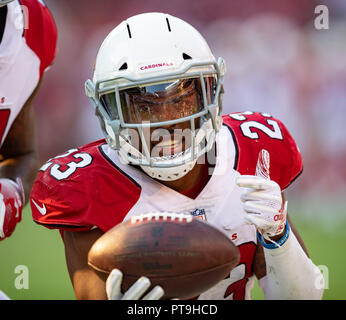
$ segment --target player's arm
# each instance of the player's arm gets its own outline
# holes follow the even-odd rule
[[[119,300],[131,300],[146,299],[157,300],[161,298],[164,293],[161,287],[157,286],[153,288],[150,292],[144,295],[147,290],[150,286],[150,281],[147,277],[142,277],[137,280],[131,288],[123,294],[121,292],[122,274],[120,270],[114,269],[110,274],[106,282],[99,278],[95,272],[88,265],[88,253],[93,243],[104,233],[99,229],[95,229],[90,231],[77,232],[73,231],[63,231],[66,261],[71,281],[73,285],[76,297],[78,299],[98,300],[102,299]]]
[[[83,231],[79,232],[73,231],[63,231],[63,236],[64,240],[66,261],[69,274],[75,293],[77,299],[107,299],[105,287],[105,282],[97,276],[97,275],[88,265],[88,253],[93,243],[104,233],[99,229],[95,229],[90,231]]]
[[[273,181],[256,176],[242,176],[237,179],[237,184],[243,188],[242,200],[244,209],[246,213],[244,217],[247,222],[255,225],[257,229],[258,239],[263,248],[258,250],[254,266],[255,273],[259,279],[259,283],[264,293],[266,299],[321,299],[323,294],[323,276],[318,268],[311,260],[307,254],[306,249],[297,231],[293,226],[291,221],[287,217],[287,202],[282,195],[280,187]]]
[[[25,202],[28,201],[31,188],[36,175],[39,164],[36,147],[35,126],[35,121],[33,101],[40,87],[40,82],[25,104],[15,120],[0,150],[0,178],[7,178],[16,182],[17,177],[21,179],[23,185],[25,196]]]
[[[257,279],[262,279],[267,273],[266,263],[265,259],[263,246],[259,243],[258,242],[254,260],[253,267],[255,275],[256,275]],[[289,216],[287,216],[287,220],[290,225],[291,229],[305,253],[309,258],[309,256],[308,251],[303,240],[298,231],[293,224]]]
[[[258,242],[253,265],[255,275],[256,275],[257,279],[260,279],[267,275],[267,271],[266,264],[263,247],[260,242]],[[298,231],[291,220],[289,216],[287,216],[287,221],[290,225],[291,230],[294,234],[303,250],[307,256],[309,258],[309,254],[305,244],[303,240]],[[283,198],[284,200],[284,196],[283,194]]]
[[[289,219],[288,220],[290,227],[290,234],[285,244],[278,248],[274,249],[267,249],[260,245],[262,253],[262,262],[255,258],[259,265],[255,268],[257,277],[259,280],[259,285],[263,291],[265,298],[271,300],[282,299],[286,299],[318,300],[322,299],[324,288],[324,281],[323,276],[318,268],[309,257],[307,253],[304,249],[304,244],[300,241],[301,237]]]
[[[0,215],[0,240],[7,238],[13,233],[17,224],[21,219],[22,210],[29,197],[33,182],[36,175],[39,162],[37,155],[35,141],[35,127],[33,101],[41,83],[39,83],[34,91],[25,104],[12,125],[0,150],[0,205],[6,208]]]

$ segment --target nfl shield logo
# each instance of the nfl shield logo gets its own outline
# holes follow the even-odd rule
[[[205,209],[202,208],[202,209],[197,208],[195,209],[191,211],[190,210],[190,214],[194,216],[195,217],[202,219],[202,220],[206,220]]]

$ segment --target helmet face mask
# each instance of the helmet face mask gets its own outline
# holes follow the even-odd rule
[[[126,89],[119,92],[121,107],[121,112],[125,124],[149,122],[154,123],[168,121],[190,116],[203,110],[203,99],[201,85],[199,79],[188,78],[181,80],[179,79],[172,82],[168,82],[157,84]]]
[[[225,68],[224,62],[221,57],[217,63],[210,52],[209,60],[191,59],[181,62],[179,66],[172,70],[168,68],[161,71],[138,73],[123,70],[115,75],[111,74],[104,79],[95,79],[86,81],[86,93],[94,105],[107,141],[111,148],[118,150],[121,159],[128,163],[141,166],[143,170],[153,177],[163,180],[174,180],[181,177],[193,168],[198,157],[209,151],[213,145],[216,132],[220,129],[221,122],[223,79]],[[199,41],[204,45],[204,40],[200,35]],[[178,65],[178,62],[166,65]],[[190,28],[191,26],[183,22]]]

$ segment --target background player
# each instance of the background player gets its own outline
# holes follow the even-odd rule
[[[52,64],[56,50],[57,33],[54,21],[47,7],[40,0],[0,0],[0,147],[0,241],[10,236],[14,230],[16,225],[21,219],[22,208],[29,198],[30,190],[37,172],[38,164],[35,141],[35,120],[33,102],[41,83],[44,71]]]
[[[223,79],[226,65],[222,59],[216,61],[204,39],[193,27],[181,20],[165,14],[149,13],[130,18],[113,30],[102,44],[97,57],[93,80],[86,83],[86,90],[95,108],[107,141],[102,140],[71,150],[48,161],[41,169],[32,191],[31,204],[34,221],[49,228],[58,228],[63,236],[68,270],[78,299],[107,298],[105,285],[87,265],[87,254],[92,244],[106,231],[131,216],[151,211],[170,211],[193,214],[224,230],[238,247],[241,255],[240,263],[225,280],[201,295],[199,299],[248,299],[256,275],[267,299],[321,299],[324,286],[316,286],[316,279],[322,278],[319,270],[308,257],[298,233],[287,217],[287,203],[281,194],[302,171],[302,162],[298,148],[285,126],[278,120],[267,114],[245,112],[222,116]],[[107,284],[108,298],[122,298],[119,292],[120,272],[114,272]]]

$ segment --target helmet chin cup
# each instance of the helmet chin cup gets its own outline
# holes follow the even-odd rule
[[[178,166],[172,167],[164,168],[145,166],[140,166],[144,172],[148,174],[151,177],[159,180],[166,181],[172,181],[177,180],[181,178],[187,174],[188,172],[192,170],[196,163],[197,159],[194,160],[189,162]]]
[[[122,137],[120,137],[120,143],[119,156],[123,163],[128,164],[139,165],[145,173],[146,172],[150,177],[164,181],[171,181],[179,179],[186,175],[191,170],[192,170],[196,163],[198,158],[210,150],[211,150],[216,138],[216,132],[212,124],[212,120],[210,119],[203,123],[201,127],[193,138],[195,141],[195,148],[191,147],[181,153],[164,157],[150,157],[148,158],[128,142]],[[204,144],[203,147],[200,145]]]

